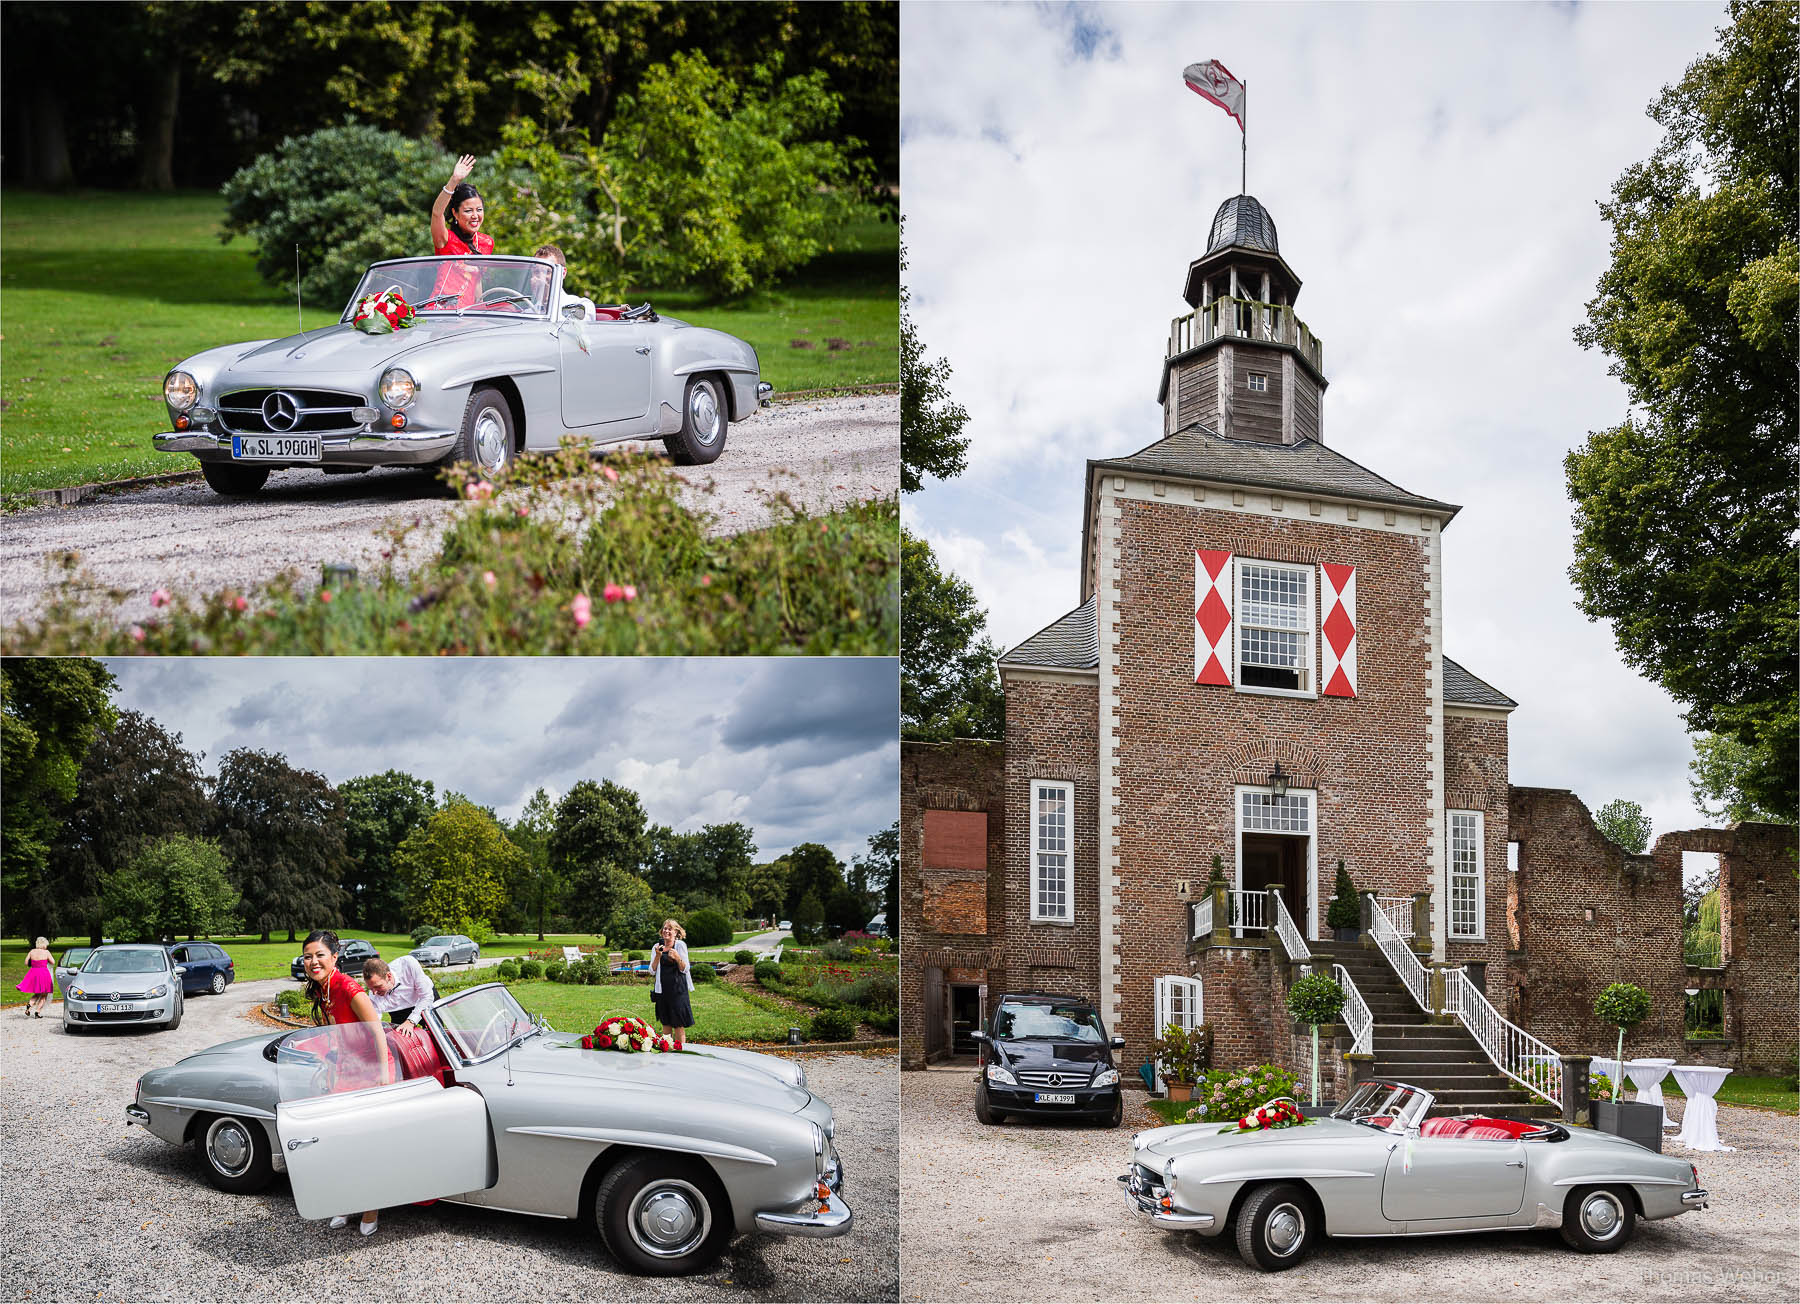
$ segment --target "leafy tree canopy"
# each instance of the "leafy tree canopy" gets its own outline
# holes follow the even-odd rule
[[[1610,841],[1630,854],[1641,855],[1648,846],[1653,824],[1639,804],[1625,799],[1614,799],[1594,814],[1594,822],[1601,833]]]
[[[549,839],[554,826],[555,808],[546,790],[540,786],[507,831],[510,839],[525,855],[522,873],[508,885],[508,901],[502,916],[505,931],[524,931],[535,929],[541,941],[544,937],[546,917],[559,908],[561,886],[549,867]]]
[[[394,868],[394,850],[437,809],[434,783],[391,768],[380,774],[351,778],[337,788],[346,810],[346,871],[342,885],[349,895],[348,922],[354,926],[381,932],[404,931],[408,920],[406,885]]]
[[[1751,822],[1776,822],[1778,817],[1751,797],[1747,789],[1762,768],[1763,760],[1758,751],[1728,736],[1702,732],[1692,737],[1694,754],[1689,763],[1689,785],[1694,804],[1710,819],[1728,823]]]
[[[1575,338],[1585,347],[1602,349],[1627,387],[1633,410],[1619,426],[1593,433],[1564,462],[1577,532],[1572,573],[1585,615],[1609,621],[1626,661],[1686,705],[1689,729],[1724,735],[1746,749],[1736,779],[1747,801],[1790,822],[1797,816],[1796,756],[1800,751],[1800,677],[1794,651],[1800,632],[1794,528],[1800,472],[1794,389],[1800,249],[1796,236],[1796,156],[1800,154],[1800,41],[1790,5],[1733,0],[1718,50],[1696,60],[1649,108],[1666,135],[1651,158],[1626,169],[1599,210],[1613,228],[1612,256]]]
[[[240,895],[229,881],[227,861],[215,842],[179,834],[144,844],[128,864],[108,876],[103,889],[106,935],[151,940],[235,932],[239,922],[234,912]]]
[[[407,885],[408,899],[414,919],[439,927],[460,929],[462,921],[489,924],[499,913],[505,901],[505,883],[526,856],[507,837],[493,816],[470,803],[457,801],[436,812],[407,836],[394,853],[394,866]]]
[[[292,767],[281,755],[250,749],[236,749],[223,758],[215,785],[215,834],[232,867],[233,883],[241,893],[244,925],[267,941],[273,929],[286,929],[292,942],[298,930],[341,925],[346,897],[340,885],[345,858],[346,817],[342,798],[321,774]]]
[[[902,675],[901,692],[901,736],[929,740],[969,737],[1004,738],[1004,701],[997,668],[1000,650],[984,633],[987,619],[968,583],[940,568],[927,541],[902,528],[901,550],[903,601],[901,616]]]
[[[614,874],[635,874],[644,866],[649,848],[646,814],[636,793],[609,780],[599,783],[584,779],[574,785],[558,804],[548,846],[550,869],[564,885],[571,915],[584,930],[602,930],[613,911]]]
[[[810,894],[816,899],[822,923],[824,904],[844,882],[842,864],[829,848],[817,843],[804,843],[796,846],[783,858],[788,867],[787,895],[783,914],[798,925],[800,917],[798,912],[803,898]]]
[[[947,359],[926,360],[925,346],[910,313],[910,290],[903,277],[908,263],[903,239],[900,258],[901,369],[902,491],[918,492],[926,476],[949,480],[965,469],[969,437],[962,432],[968,420],[967,412],[951,398],[949,385],[952,369]]]

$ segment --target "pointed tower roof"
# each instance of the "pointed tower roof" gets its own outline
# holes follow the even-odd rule
[[[1214,217],[1207,247],[1207,254],[1232,246],[1260,250],[1279,255],[1278,239],[1275,223],[1265,207],[1253,196],[1239,195],[1227,199],[1219,208]]]

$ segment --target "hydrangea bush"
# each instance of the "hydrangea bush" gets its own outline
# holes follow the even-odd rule
[[[1292,1096],[1297,1080],[1293,1073],[1274,1065],[1265,1064],[1226,1070],[1210,1070],[1197,1083],[1187,1121],[1209,1121],[1236,1120],[1244,1117],[1257,1107],[1278,1096]]]

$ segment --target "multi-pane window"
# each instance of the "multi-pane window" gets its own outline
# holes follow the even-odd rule
[[[1072,922],[1072,784],[1034,780],[1031,786],[1032,852],[1031,916],[1032,920]]]
[[[1247,377],[1247,386],[1250,391],[1259,393],[1266,392],[1268,387],[1266,374],[1250,372]]]
[[[1311,834],[1311,792],[1291,792],[1278,797],[1261,790],[1243,790],[1241,794],[1241,809],[1240,830],[1247,832],[1268,832],[1288,834]]]
[[[1312,630],[1311,568],[1239,559],[1236,567],[1238,595],[1236,607],[1238,686],[1309,692],[1312,657]]]
[[[1450,875],[1449,901],[1450,913],[1449,934],[1452,938],[1481,940],[1484,936],[1483,917],[1483,814],[1471,811],[1451,811],[1447,813]]]

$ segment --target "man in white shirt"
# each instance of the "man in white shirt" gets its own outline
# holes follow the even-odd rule
[[[378,1011],[387,1013],[392,1024],[397,1027],[403,1023],[420,1024],[426,1007],[436,998],[435,988],[421,966],[412,956],[402,954],[390,965],[378,958],[370,958],[364,962],[364,979],[370,1000]]]

